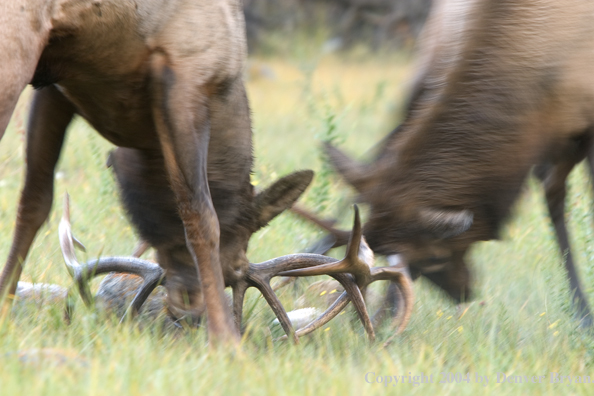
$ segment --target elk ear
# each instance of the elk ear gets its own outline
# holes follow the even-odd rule
[[[329,158],[330,162],[335,169],[345,180],[349,184],[359,192],[364,190],[366,182],[366,173],[362,164],[350,158],[344,153],[327,142],[324,142],[324,151]]]
[[[467,210],[442,210],[430,208],[425,208],[420,211],[419,215],[422,227],[427,230],[436,237],[442,239],[454,237],[459,235],[468,230],[471,226],[473,222],[473,213]]]
[[[275,217],[287,209],[290,208],[305,190],[311,182],[314,174],[312,170],[303,170],[291,174],[280,179],[255,197],[254,205],[256,210],[256,223],[257,229],[265,226]]]

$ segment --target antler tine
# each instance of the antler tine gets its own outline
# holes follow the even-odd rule
[[[347,306],[350,301],[348,295],[345,290],[326,310],[313,321],[307,325],[299,329],[295,332],[296,336],[300,337],[308,334],[323,326],[336,316]],[[286,340],[287,336],[286,335],[279,338],[281,340]]]
[[[345,290],[326,310],[314,320],[305,326],[296,331],[295,334],[299,337],[309,334],[327,323],[339,314],[348,304],[351,301],[349,297],[349,291]],[[362,319],[360,314],[359,315],[372,343],[375,339],[375,334],[372,323],[371,321]],[[287,336],[282,336],[279,340],[286,340]],[[363,298],[359,291],[360,301],[363,301]]]
[[[298,342],[295,332],[286,312],[286,311],[276,296],[270,284],[270,280],[280,272],[286,269],[300,268],[328,263],[336,260],[329,257],[306,253],[302,254],[293,254],[272,259],[261,263],[249,265],[245,279],[238,281],[233,287],[233,301],[235,318],[238,328],[241,329],[242,308],[245,291],[250,287],[256,287],[263,295],[275,314],[282,326],[285,332],[294,342]]]
[[[353,226],[352,231],[349,237],[347,247],[347,257],[354,258],[359,256],[359,252],[361,244],[360,242],[362,239],[362,230],[360,216],[358,206],[354,204],[354,222]],[[364,265],[367,268],[371,267],[368,265]],[[359,262],[358,260],[354,260],[354,262]]]
[[[317,269],[320,268],[321,274],[329,274],[342,284],[355,307],[371,340],[375,340],[375,334],[360,290],[352,276],[344,271],[353,265],[357,268],[361,265],[365,266],[369,274],[369,263],[363,262],[358,256],[360,252],[358,247],[360,243],[365,249],[366,245],[362,239],[361,230],[361,225],[357,208],[355,208],[355,217],[354,228],[348,250],[347,258],[339,261],[325,256],[304,253],[280,257],[260,264],[252,264],[248,273],[248,279],[251,286],[258,287],[265,296],[269,302],[275,300],[276,296],[272,297],[273,293],[269,285],[269,281],[273,276],[298,274],[296,276],[307,276],[311,270],[318,275]],[[272,307],[288,335],[294,337],[291,331],[286,331],[291,326],[287,316],[285,320],[286,313],[280,304]],[[322,315],[326,321],[332,318],[332,314]],[[373,261],[373,256],[368,255],[364,259]],[[350,247],[356,245],[355,249]],[[319,318],[313,322],[318,322]]]
[[[406,272],[402,268],[394,267],[380,267],[371,269],[371,283],[380,280],[390,280],[399,287],[401,293],[404,306],[402,313],[398,313],[392,322],[391,327],[396,329],[396,334],[401,333],[406,327],[411,317],[414,303],[414,290],[412,285],[412,281]]]
[[[299,276],[330,275],[334,276],[341,273],[349,273],[353,275],[360,289],[364,289],[371,283],[380,280],[391,280],[402,292],[404,309],[399,312],[392,322],[392,327],[397,328],[397,334],[404,330],[411,316],[414,302],[414,294],[410,278],[403,272],[407,270],[396,266],[372,268],[373,258],[373,253],[363,239],[358,208],[355,204],[355,216],[353,230],[347,246],[347,256],[340,261],[314,267],[282,272],[280,275],[287,276]],[[367,319],[363,309],[356,306],[357,311],[365,324]]]
[[[272,289],[269,282],[266,278],[256,277],[251,276],[250,279],[252,285],[260,291],[275,314],[288,337],[291,337],[294,343],[298,345],[299,341],[288,315],[282,304]]]
[[[131,257],[108,257],[90,261],[82,265],[78,261],[74,251],[75,239],[72,235],[70,219],[69,202],[69,197],[66,193],[64,201],[64,212],[59,228],[59,234],[60,244],[65,262],[68,270],[75,281],[82,298],[86,306],[91,306],[93,300],[88,289],[87,281],[93,276],[113,272],[129,273],[140,276],[143,280],[143,284],[139,288],[137,293],[122,320],[129,314],[136,315],[139,311],[142,305],[156,286],[165,282],[164,275],[164,270],[156,264],[145,260]]]
[[[132,253],[132,257],[140,258],[150,247],[150,245],[147,241],[141,240],[140,240],[135,247]]]
[[[373,328],[380,324],[383,320],[385,316],[385,310],[395,305],[393,299],[397,299],[396,315],[393,319],[390,327],[398,330],[391,336],[385,345],[389,344],[394,336],[400,334],[406,327],[411,317],[414,300],[414,295],[412,285],[412,281],[403,269],[398,269],[398,278],[402,277],[402,281],[392,279],[390,286],[381,308],[372,320],[371,325],[364,322],[365,325]],[[306,326],[297,330],[295,334],[299,337],[306,335],[323,326],[340,313],[348,304],[349,300],[347,291],[345,291],[339,297],[327,310]],[[379,271],[373,280],[385,280],[391,276],[387,275],[388,271],[379,268]],[[288,337],[284,336],[279,339],[284,340]]]
[[[368,337],[371,342],[375,341],[375,332],[370,318],[367,309],[361,290],[350,274],[337,274],[332,276],[341,283],[353,304],[358,315],[368,335]],[[346,277],[348,281],[344,279]]]
[[[295,203],[290,210],[294,213],[319,226],[330,233],[319,240],[313,245],[305,249],[304,253],[311,253],[324,255],[334,248],[342,246],[347,244],[350,234],[348,231],[340,230],[334,227],[336,220],[328,220],[322,219]],[[295,281],[295,277],[285,276],[278,283],[274,285],[273,290],[275,291]]]
[[[299,335],[307,334],[323,325],[336,316],[348,304],[349,299],[337,306],[335,305],[306,326],[306,330],[295,332],[285,310],[270,286],[269,280],[277,274],[287,268],[300,268],[307,266],[323,265],[336,259],[325,256],[306,254],[296,254],[281,257],[259,264],[251,264],[248,274],[247,287],[240,284],[234,288],[234,309],[238,326],[240,327],[241,304],[246,288],[251,286],[259,289],[273,310],[287,335],[297,342]],[[336,274],[332,276],[344,286],[345,292],[353,303],[371,342],[375,340],[375,334],[372,323],[369,317],[361,291],[350,274]]]
[[[302,217],[326,230],[332,233],[341,234],[339,235],[345,236],[345,240],[348,239],[348,232],[346,231],[339,230],[334,227],[336,220],[322,219],[317,216],[316,215],[297,204],[294,204],[290,210],[294,213]]]
[[[64,197],[63,212],[63,216],[59,225],[59,237],[62,254],[68,271],[75,280],[80,294],[86,306],[91,305],[92,298],[87,286],[82,273],[82,267],[77,260],[74,247],[75,245],[75,239],[72,235],[71,229],[70,216],[69,196],[67,192]]]
[[[344,273],[350,273],[354,275],[357,282],[360,286],[368,284],[370,273],[370,268],[374,262],[373,254],[362,236],[361,222],[358,207],[354,204],[354,219],[353,230],[349,238],[349,242],[347,246],[347,256],[342,260],[318,266],[289,271],[284,271],[279,275],[288,276],[306,276],[329,275]]]
[[[317,225],[330,233],[320,240],[313,246],[308,249],[308,253],[325,254],[330,250],[334,248],[346,245],[348,242],[350,235],[350,231],[341,230],[334,227],[335,220],[322,219],[299,205],[295,204],[290,210],[294,213]]]
[[[312,322],[296,332],[297,336],[308,334],[318,328],[322,326],[338,315],[346,306],[349,301],[353,302],[356,311],[371,342],[375,341],[375,331],[371,320],[368,313],[367,308],[361,290],[354,281],[353,276],[349,274],[340,273],[332,275],[345,289],[339,298],[339,302],[335,301],[328,309]]]

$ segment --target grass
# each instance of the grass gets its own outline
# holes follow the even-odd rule
[[[550,372],[574,376],[588,375],[594,380],[592,335],[578,330],[570,307],[568,285],[546,211],[540,186],[531,180],[516,207],[516,217],[504,228],[503,241],[478,243],[471,252],[478,298],[463,308],[461,318],[454,305],[422,280],[415,284],[417,297],[410,327],[387,349],[367,343],[360,325],[349,312],[295,346],[271,342],[278,329],[269,329],[273,316],[257,292],[248,292],[249,330],[243,342],[243,353],[232,356],[207,350],[204,330],[191,330],[175,334],[161,333],[157,327],[141,329],[129,324],[118,326],[77,304],[72,325],[68,326],[61,319],[61,307],[50,306],[19,312],[0,329],[0,394],[65,395],[245,394],[457,394],[591,394],[592,384],[550,384]],[[323,164],[319,148],[322,139],[332,139],[360,159],[394,126],[412,67],[405,55],[363,56],[359,54],[338,56],[317,54],[309,56],[251,58],[247,86],[253,112],[256,162],[252,181],[261,189],[278,177],[297,169],[312,168],[319,173],[302,202],[326,215],[340,216],[345,226],[352,220],[349,205],[352,194]],[[111,174],[103,165],[111,146],[80,119],[71,126],[57,175],[54,210],[35,241],[22,280],[70,285],[59,251],[57,229],[64,191],[71,193],[74,232],[87,246],[86,260],[101,255],[129,254],[137,240],[120,207]],[[23,122],[30,92],[26,92],[0,147],[0,250],[5,256],[9,248],[23,169]],[[590,184],[583,168],[571,174],[567,216],[580,273],[590,300],[594,301],[593,245]],[[254,262],[301,250],[322,234],[291,214],[283,214],[251,239],[249,257]],[[19,352],[36,348],[56,348],[66,357],[63,364],[19,358]],[[512,376],[546,376],[542,383],[497,383],[497,372]],[[280,296],[289,309],[294,307],[303,285],[285,289]],[[410,376],[410,382],[386,384],[386,376]],[[423,372],[434,383],[413,384]],[[440,383],[443,373],[453,373],[452,382]],[[463,374],[470,382],[456,382],[455,373]],[[488,376],[489,382],[477,383],[477,375]],[[380,339],[389,337],[385,329],[380,329]]]

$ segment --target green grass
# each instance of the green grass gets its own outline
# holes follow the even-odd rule
[[[295,346],[271,341],[279,329],[269,329],[273,316],[257,292],[249,292],[246,304],[249,327],[241,354],[232,356],[208,350],[204,330],[191,330],[173,334],[160,332],[158,327],[119,326],[88,311],[78,301],[72,325],[68,326],[61,320],[61,307],[48,306],[15,314],[0,330],[0,395],[151,395],[174,394],[448,394],[464,395],[487,394],[591,394],[594,384],[549,384],[549,372],[594,377],[592,335],[579,331],[569,304],[569,289],[538,183],[530,182],[516,208],[514,220],[505,228],[503,241],[477,244],[470,254],[475,276],[476,301],[465,306],[461,318],[454,305],[423,281],[415,283],[416,301],[409,328],[386,349],[367,343],[361,326],[349,312]],[[316,57],[252,58],[247,86],[253,112],[256,160],[253,181],[261,189],[275,179],[296,169],[311,168],[320,173],[302,200],[309,207],[329,216],[341,216],[343,227],[351,223],[350,192],[321,162],[320,140],[330,138],[360,158],[391,129],[412,71],[405,55]],[[60,254],[57,235],[63,192],[71,194],[74,232],[87,246],[86,260],[99,255],[129,254],[137,241],[118,204],[113,178],[103,164],[110,146],[80,119],[70,129],[57,177],[54,210],[35,241],[22,280],[70,285]],[[9,248],[23,169],[23,119],[26,109],[25,97],[0,146],[0,250],[5,257]],[[594,302],[591,198],[589,179],[582,168],[572,174],[568,201],[570,229],[576,258],[587,293]],[[291,214],[283,214],[251,239],[249,257],[254,262],[301,250],[322,233]],[[56,348],[71,357],[63,364],[20,362],[17,352],[35,348]],[[433,375],[433,384],[398,384],[394,386],[366,382],[366,377]],[[547,375],[543,384],[496,383],[496,373],[521,376]],[[282,301],[291,309],[307,281],[281,292]],[[470,382],[439,384],[441,373],[471,373]],[[475,375],[490,376],[487,387],[475,383]],[[274,80],[261,75],[261,67],[272,69]],[[389,337],[385,329],[380,329],[379,340]]]

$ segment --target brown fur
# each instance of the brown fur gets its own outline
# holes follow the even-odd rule
[[[563,200],[551,204],[556,191],[564,194],[564,180],[573,166],[587,155],[594,135],[594,79],[590,70],[594,62],[594,26],[591,22],[594,12],[594,3],[579,0],[557,1],[545,0],[495,1],[477,0],[471,3],[454,0],[445,5],[449,13],[431,19],[442,23],[425,40],[431,44],[424,58],[430,62],[417,81],[410,107],[411,113],[398,133],[391,134],[377,158],[371,165],[358,166],[330,147],[329,152],[334,165],[361,193],[362,200],[371,205],[371,215],[363,230],[371,247],[380,254],[402,253],[416,276],[422,272],[458,300],[470,297],[470,275],[463,256],[470,245],[477,241],[497,238],[501,224],[506,218],[532,166],[545,163],[552,177],[547,183],[547,196],[553,219],[557,225]],[[575,274],[569,278],[580,302],[580,315],[588,317],[589,311]]]
[[[19,94],[29,81],[38,88],[33,103],[27,137],[27,172],[12,246],[0,280],[0,297],[14,293],[29,248],[39,227],[47,217],[52,203],[53,173],[61,148],[66,128],[74,114],[80,114],[100,133],[114,144],[148,153],[159,152],[185,230],[186,242],[199,271],[208,318],[209,334],[216,340],[238,340],[224,292],[223,267],[237,265],[223,262],[225,253],[219,254],[219,244],[226,236],[221,231],[241,217],[244,201],[252,197],[249,175],[252,163],[249,110],[241,77],[246,55],[245,30],[240,0],[16,0],[0,4],[0,54],[12,54],[0,61],[0,80],[6,83],[0,93],[0,135],[4,132]],[[225,213],[216,213],[212,197],[224,201]],[[248,241],[242,239],[238,244],[244,248]]]
[[[193,261],[186,244],[183,223],[176,209],[175,197],[167,179],[162,156],[158,151],[146,151],[124,148],[119,148],[110,154],[108,164],[113,168],[118,184],[123,205],[140,237],[156,250],[157,260],[160,266],[167,270],[168,310],[175,316],[191,315],[196,319],[203,314],[204,308],[202,292]],[[223,266],[223,275],[226,286],[234,286],[237,280],[244,278],[249,262],[246,256],[247,245],[252,234],[293,203],[305,189],[311,179],[311,172],[297,172],[279,180],[268,189],[254,196],[252,186],[247,180],[237,185],[245,188],[245,192],[230,190],[233,172],[224,171],[229,177],[216,183],[209,173],[209,186],[221,228],[220,253]],[[250,128],[243,128],[243,133],[250,133]],[[220,171],[224,169],[219,165],[215,170]]]

